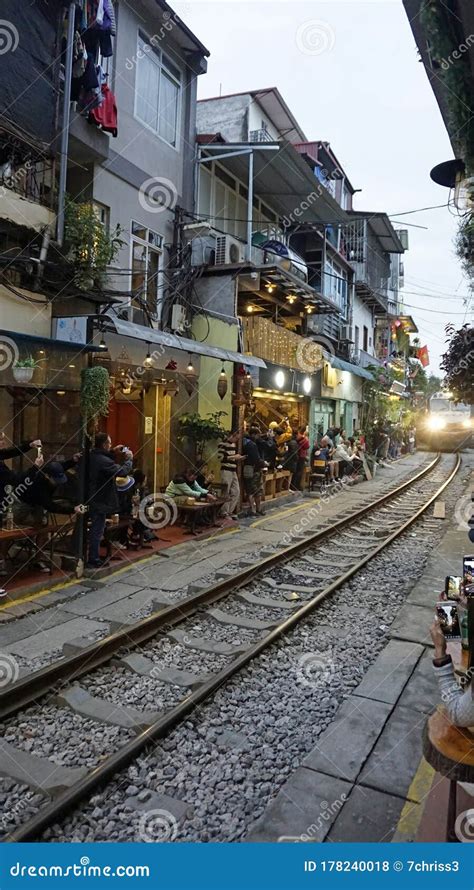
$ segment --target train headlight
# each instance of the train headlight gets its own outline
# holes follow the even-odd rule
[[[472,419],[470,418],[465,418],[462,423],[463,427],[469,429],[472,427],[473,423]]]
[[[446,422],[443,418],[436,416],[431,416],[428,421],[428,425],[429,429],[433,431],[437,431],[442,429],[446,427]]]

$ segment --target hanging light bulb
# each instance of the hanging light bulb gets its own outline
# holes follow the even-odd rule
[[[189,359],[187,367],[187,372],[189,373],[193,373],[194,371],[194,366],[193,366],[191,354],[189,354]]]
[[[220,377],[222,377],[222,378],[227,376],[226,373],[224,365],[223,365],[220,373]]]
[[[149,344],[147,344],[147,354],[144,361],[144,366],[149,368],[152,364],[152,359],[151,357]]]
[[[248,313],[252,313],[254,310],[254,308],[252,304],[248,304],[247,307],[247,311]]]
[[[101,338],[101,339],[98,345],[99,349],[105,350],[107,349],[107,345],[102,335]]]

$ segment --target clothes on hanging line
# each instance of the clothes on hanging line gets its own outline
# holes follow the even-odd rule
[[[114,95],[106,83],[102,85],[102,101],[100,105],[92,109],[89,114],[89,122],[94,123],[102,128],[102,131],[109,132],[116,138],[118,131],[118,116],[116,102]]]

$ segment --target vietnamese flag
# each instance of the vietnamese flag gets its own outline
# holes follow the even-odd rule
[[[430,363],[428,348],[426,345],[417,350],[417,357],[422,365],[425,369]]]

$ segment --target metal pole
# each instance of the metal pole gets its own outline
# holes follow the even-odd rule
[[[252,240],[253,218],[253,190],[254,168],[254,154],[252,149],[249,154],[248,185],[248,202],[247,225],[247,234],[246,257],[246,261],[251,261]]]
[[[65,70],[62,123],[60,157],[60,167],[58,193],[57,232],[57,243],[62,247],[64,234],[64,218],[68,151],[70,116],[70,104],[73,57],[73,50],[75,27],[75,2],[71,2],[68,11],[68,25]]]

